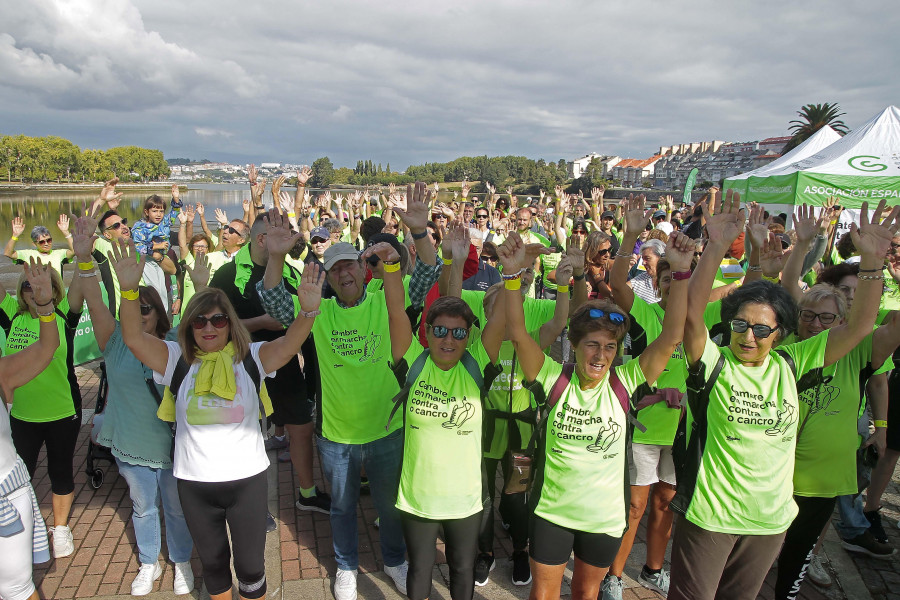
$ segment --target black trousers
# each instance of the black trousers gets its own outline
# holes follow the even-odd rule
[[[794,600],[798,598],[815,545],[825,525],[833,514],[836,498],[803,497],[793,496],[799,508],[798,515],[787,530],[783,546],[778,559],[778,570],[775,591],[775,600]]]
[[[450,577],[449,589],[452,600],[472,600],[474,592],[474,568],[477,551],[477,538],[482,518],[482,512],[462,519],[432,520],[401,512],[401,522],[409,559],[409,567],[407,579],[407,595],[410,600],[423,600],[431,595],[432,581],[432,571],[436,557],[436,544],[439,528],[443,527],[446,555]]]
[[[12,438],[17,453],[22,459],[33,479],[41,447],[46,445],[48,473],[53,494],[67,495],[75,491],[73,461],[77,439],[81,424],[81,415],[79,410],[75,415],[50,422],[27,422],[10,416],[10,425]]]
[[[501,494],[499,509],[501,517],[509,526],[509,532],[515,551],[525,550],[528,543],[529,510],[525,493],[515,494]],[[488,488],[490,501],[486,505],[482,514],[481,527],[478,537],[478,549],[479,553],[493,554],[494,540],[494,502],[496,494],[496,483],[495,479],[498,463],[502,468],[502,473],[505,481],[509,467],[508,461],[501,459],[484,458],[488,482]]]

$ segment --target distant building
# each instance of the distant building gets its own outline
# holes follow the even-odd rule
[[[261,163],[260,166],[261,169],[274,170],[272,171],[281,169],[281,163]]]
[[[718,185],[726,178],[752,170],[770,162],[779,156],[789,137],[772,137],[760,141],[738,142],[725,142],[716,140],[709,142],[698,142],[660,147],[660,158],[654,166],[653,179],[655,187],[672,190],[683,189],[691,169],[698,168],[697,183],[708,181]]]
[[[594,152],[567,163],[567,174],[568,178],[575,179],[581,177],[584,172],[594,159],[598,160],[602,166],[602,177],[607,178],[610,168],[619,162],[621,158],[617,156],[607,155],[602,155]]]
[[[611,170],[611,179],[620,180],[623,187],[642,187],[644,180],[653,178],[655,164],[662,158],[659,154],[646,159],[623,159],[616,163]]]

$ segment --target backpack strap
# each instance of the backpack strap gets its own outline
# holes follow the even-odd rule
[[[631,399],[624,385],[617,375],[615,366],[610,370],[609,379],[609,384],[619,401],[620,405],[627,417],[628,422],[638,429],[644,434],[647,430],[646,426],[639,422],[635,416],[631,403]]]
[[[562,371],[552,387],[549,394],[545,398],[544,409],[540,411],[533,430],[532,435],[525,450],[525,454],[529,456],[533,456],[536,442],[543,428],[543,425],[557,403],[570,383],[575,367],[575,363],[564,363],[562,367]],[[543,388],[539,385],[537,387],[529,386],[533,393]],[[536,399],[543,396],[542,391],[540,396],[536,395]]]
[[[173,396],[177,399],[179,390],[182,383],[189,371],[190,367],[181,355],[176,363],[172,378],[169,385],[169,388]]]
[[[393,417],[399,408],[401,404],[405,404],[412,386],[415,381],[421,373],[429,354],[429,350],[426,347],[417,357],[412,364],[406,371],[405,378],[402,373],[407,364],[404,358],[393,367],[394,374],[401,386],[400,391],[392,398],[393,406],[388,421],[385,426],[385,430],[388,431]]]
[[[250,352],[248,352],[245,356],[242,362],[244,368],[254,384],[255,389],[258,401],[258,406],[261,423],[266,417],[265,408],[261,399],[261,388],[262,378],[257,365]]]

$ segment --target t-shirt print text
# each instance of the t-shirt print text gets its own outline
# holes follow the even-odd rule
[[[785,399],[782,403],[782,408],[777,410],[774,419],[770,412],[778,406],[774,400],[766,400],[761,394],[755,394],[739,388],[732,384],[727,419],[730,422],[749,425],[766,425],[770,426],[765,430],[766,435],[772,436],[785,435],[792,431],[791,427],[797,422],[797,409]]]
[[[551,428],[551,434],[559,440],[569,440],[590,441],[584,448],[591,453],[606,453],[622,435],[622,426],[611,417],[605,421],[600,417],[591,416],[590,411],[586,409],[579,409],[571,407],[568,402],[564,402],[559,420],[554,419]],[[613,458],[618,454],[616,453],[602,455],[604,459]],[[551,451],[562,453],[557,446]]]
[[[426,417],[441,419],[441,426],[445,429],[457,429],[457,435],[467,435],[471,433],[471,429],[465,430],[461,427],[475,415],[475,405],[464,398],[451,397],[447,392],[425,382],[419,379],[414,387],[409,402],[408,410],[411,414]]]
[[[331,344],[334,354],[348,360],[354,358],[361,362],[369,361],[373,363],[379,362],[383,357],[377,355],[382,342],[382,335],[374,333],[361,333],[356,329],[345,329],[341,330],[331,329]],[[336,363],[335,368],[344,366],[340,363]]]

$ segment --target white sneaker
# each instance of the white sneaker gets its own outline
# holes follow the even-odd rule
[[[174,593],[177,595],[189,594],[195,587],[194,576],[190,562],[183,562],[181,563],[175,563],[174,572]]]
[[[407,592],[407,588],[406,584],[408,572],[408,562],[404,561],[403,563],[397,566],[393,567],[384,566],[384,572],[389,576],[390,576],[401,595],[406,596]]]
[[[807,576],[812,582],[821,587],[829,588],[832,584],[832,579],[822,563],[822,559],[817,555],[814,554],[812,557],[807,569]]]
[[[358,570],[348,570],[338,569],[336,573],[334,585],[334,594],[335,600],[357,600],[357,576]]]
[[[142,564],[138,573],[131,585],[131,595],[136,596],[143,596],[149,594],[153,588],[153,583],[162,575],[162,569],[158,561],[150,564]]]
[[[73,536],[71,530],[68,526],[58,526],[49,529],[53,534],[53,553],[55,558],[60,558],[68,556],[74,553],[74,545]]]

